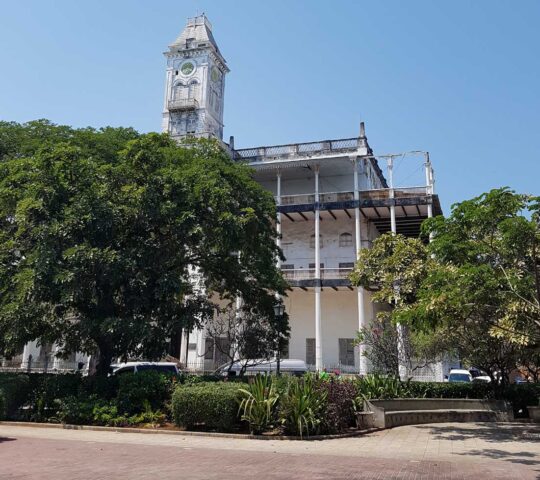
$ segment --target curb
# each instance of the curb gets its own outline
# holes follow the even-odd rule
[[[185,431],[157,429],[148,429],[128,427],[114,427],[100,426],[78,425],[32,422],[0,421],[0,426],[3,425],[20,427],[51,428],[71,430],[101,431],[117,433],[127,433],[160,434],[201,437],[261,440],[298,441],[318,441],[354,437],[382,430],[381,428],[374,428],[343,433],[341,434],[317,435],[307,437],[291,436],[286,436],[282,435],[276,436],[211,432]]]

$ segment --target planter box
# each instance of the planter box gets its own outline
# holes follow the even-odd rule
[[[373,412],[357,412],[356,415],[356,420],[357,428],[361,430],[369,429],[374,428],[374,417]]]
[[[540,424],[540,406],[528,406],[527,408],[529,415],[529,417],[535,422],[539,422]]]

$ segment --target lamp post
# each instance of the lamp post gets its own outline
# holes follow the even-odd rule
[[[274,313],[277,325],[281,326],[281,322],[284,316],[285,311],[285,307],[283,303],[279,300],[274,306]],[[279,328],[277,334],[277,338],[276,361],[276,370],[277,376],[280,376],[280,367],[281,345],[282,335],[281,328]]]

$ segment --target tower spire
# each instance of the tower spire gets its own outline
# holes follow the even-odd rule
[[[164,54],[167,59],[167,66],[162,129],[176,138],[182,138],[188,136],[215,137],[221,140],[223,135],[223,108],[225,76],[229,70],[212,33],[212,25],[204,13],[187,20],[186,26]]]

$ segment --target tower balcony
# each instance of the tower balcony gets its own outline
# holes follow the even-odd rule
[[[168,110],[172,112],[173,111],[185,111],[194,110],[199,108],[199,104],[197,100],[193,98],[184,98],[180,99],[174,99],[168,101]]]

